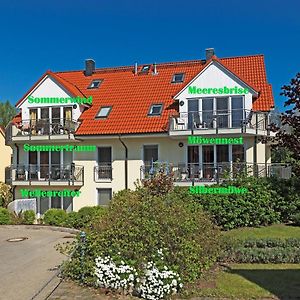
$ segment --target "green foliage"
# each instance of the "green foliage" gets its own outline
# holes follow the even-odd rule
[[[74,227],[78,229],[87,228],[93,227],[92,226],[92,224],[97,222],[104,214],[106,212],[106,208],[101,206],[85,206],[87,207],[82,207],[78,212],[76,220],[74,218],[75,224],[74,222]]]
[[[0,225],[6,225],[11,224],[11,216],[9,211],[5,208],[0,207]]]
[[[0,207],[2,207],[7,208],[8,204],[13,200],[13,196],[11,192],[11,186],[6,184],[2,182],[0,182]],[[0,106],[1,108],[1,104],[0,102]]]
[[[9,123],[16,114],[17,112],[16,108],[8,101],[4,102],[6,103],[0,102],[0,125],[4,127]]]
[[[280,213],[275,210],[275,204],[278,194],[272,190],[271,186],[266,178],[246,177],[241,177],[234,181],[229,181],[223,184],[224,186],[231,185],[239,187],[244,187],[248,189],[248,193],[242,194],[197,194],[193,195],[193,198],[198,201],[205,211],[206,211],[210,214],[217,225],[221,226],[226,230],[241,227],[249,227],[272,224],[280,221]],[[223,185],[212,185],[215,186],[221,186]]]
[[[292,177],[291,179],[287,180],[282,179],[274,178],[269,179],[271,185],[272,191],[273,189],[277,196],[273,199],[274,203],[274,209],[280,213],[280,222],[287,222],[292,220],[292,216],[296,213],[300,211],[300,181],[298,177]]]
[[[93,270],[95,258],[100,255],[104,257],[109,255],[115,261],[122,260],[140,271],[144,262],[151,261],[156,262],[157,250],[162,249],[166,266],[179,273],[185,281],[191,281],[199,277],[203,270],[207,269],[216,261],[220,248],[220,232],[203,212],[200,206],[194,201],[186,201],[184,193],[175,191],[163,196],[154,196],[149,194],[145,188],[138,191],[121,191],[115,195],[105,214],[94,224],[93,229],[88,231],[85,244],[79,241],[77,248],[73,253],[73,259],[64,267],[64,273],[74,279],[81,279],[84,275],[84,283],[93,283]],[[85,259],[81,261],[80,256],[82,252],[84,246]]]
[[[295,214],[292,216],[292,221],[293,221],[295,225],[300,226],[300,212]]]
[[[60,209],[50,209],[45,212],[43,222],[48,225],[59,226],[63,226],[67,218],[67,214],[64,210]]]
[[[22,215],[23,217],[23,224],[25,224],[29,225],[34,223],[35,219],[35,212],[32,210],[26,210],[28,211],[24,211]]]
[[[67,213],[67,217],[64,223],[65,228],[66,227],[75,228],[77,227],[78,219],[78,213],[73,211],[74,212]]]
[[[149,178],[142,180],[142,184],[144,188],[150,195],[154,195],[159,196],[166,195],[167,193],[172,191],[174,187],[173,182],[174,182],[173,178],[173,174],[168,174],[164,172],[166,167],[162,166],[161,165],[161,170],[150,178]]]

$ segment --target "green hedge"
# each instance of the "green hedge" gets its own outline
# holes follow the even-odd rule
[[[268,239],[251,239],[243,241],[234,239],[228,240],[224,240],[224,252],[221,258],[222,261],[241,263],[300,263],[300,238],[278,239]]]
[[[44,215],[43,222],[48,225],[57,226],[63,226],[67,218],[67,214],[64,210],[60,209],[50,209],[46,211]]]
[[[35,219],[35,212],[32,210],[27,210],[22,213],[22,220],[23,218],[22,222],[23,224],[27,224],[29,225],[34,223]]]

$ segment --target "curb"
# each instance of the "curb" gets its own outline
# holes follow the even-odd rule
[[[69,228],[56,226],[40,225],[0,225],[0,229],[3,228],[7,228],[21,229],[25,229],[44,230],[48,230],[55,231],[64,232],[72,234],[77,234],[81,232],[82,231],[73,228]]]

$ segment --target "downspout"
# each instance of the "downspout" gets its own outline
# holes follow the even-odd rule
[[[124,146],[125,150],[125,189],[128,189],[128,149],[124,142],[122,141],[121,136],[119,133],[119,139],[123,146]]]

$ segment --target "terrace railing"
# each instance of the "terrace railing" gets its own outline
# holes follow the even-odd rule
[[[243,132],[246,132],[247,129],[264,130],[268,130],[269,126],[269,117],[268,113],[262,112],[255,112],[251,110],[241,109],[233,109],[231,110],[213,110],[182,112],[178,113],[178,115],[170,117],[169,130],[172,131],[176,131],[191,130],[192,132],[198,130],[203,130],[214,129],[217,131],[220,129],[239,129]]]
[[[42,164],[41,165],[33,164],[24,165],[22,164],[16,165],[12,165],[6,169],[6,180],[11,182],[12,181],[38,181],[61,182],[66,182],[71,183],[78,182],[83,184],[84,180],[84,167],[78,165],[72,164],[63,164],[65,165],[57,164],[46,165]]]
[[[224,180],[224,179],[235,178],[243,173],[251,176],[262,177],[269,177],[273,176],[287,179],[291,177],[291,167],[285,164],[273,163],[261,164],[257,164],[242,162],[235,162],[231,163],[227,162],[225,163],[205,163],[201,164],[197,163],[187,163],[189,164],[181,163],[176,164],[170,163],[169,164],[163,163],[155,163],[152,165],[143,165],[140,170],[141,172],[141,179],[149,178],[154,175],[160,173],[170,174],[174,177],[174,181],[179,182],[218,182]]]
[[[94,177],[96,181],[99,180],[112,180],[112,167],[111,163],[101,163],[94,167]]]
[[[67,119],[58,118],[54,118],[50,119],[48,118],[46,119],[39,119],[23,120],[18,123],[11,123],[7,125],[6,130],[6,142],[10,141],[14,137],[22,137],[22,136],[30,138],[34,136],[46,136],[63,135],[61,134],[69,135],[74,134],[79,125],[79,122]]]

